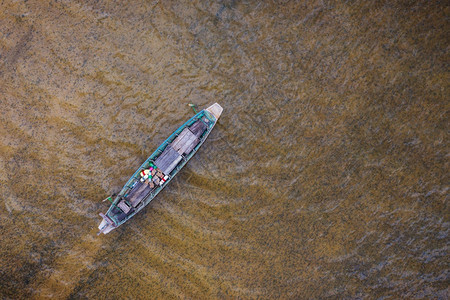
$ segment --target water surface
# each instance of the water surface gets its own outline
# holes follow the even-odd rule
[[[448,298],[449,271],[448,144],[448,6],[434,1],[304,1],[129,1],[120,4],[110,1],[5,1],[0,4],[0,253],[0,294],[2,298],[106,298],[110,299],[179,298],[296,298]],[[101,200],[119,189],[156,147],[192,115],[188,102],[204,108],[217,101],[225,108],[218,124],[199,152],[160,195],[136,217],[107,236],[96,237],[99,215],[108,208]]]

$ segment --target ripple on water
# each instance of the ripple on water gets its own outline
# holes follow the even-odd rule
[[[0,295],[7,298],[51,297],[56,298],[96,298],[100,295],[123,295],[138,299],[150,294],[155,298],[448,298],[448,245],[446,133],[446,52],[445,10],[439,2],[395,3],[368,2],[352,3],[295,2],[254,4],[236,1],[155,2],[128,2],[122,5],[106,2],[79,3],[19,1],[2,4],[0,12],[1,94],[0,111],[0,207],[0,258]],[[134,219],[107,236],[95,237],[99,212],[108,208],[101,200],[119,190],[136,168],[180,125],[193,114],[187,103],[196,103],[200,109],[216,101],[225,108],[219,122],[199,152],[160,195]]]

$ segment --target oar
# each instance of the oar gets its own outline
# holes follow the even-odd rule
[[[101,202],[103,202],[107,201],[107,200],[111,202],[112,203],[113,203],[112,198],[110,195],[109,197],[108,197]]]
[[[193,111],[194,109],[195,114],[197,114],[197,112],[195,108],[197,106],[194,104],[190,103],[188,104],[191,108],[192,106]]]
[[[108,201],[106,200],[110,201],[113,206],[119,209],[123,212],[123,210],[119,207],[115,205],[112,199],[112,197],[116,196],[115,194],[113,195],[108,197],[101,202],[103,202]]]
[[[113,203],[112,198],[112,197],[116,197],[117,195],[117,194],[115,191],[113,194],[102,201],[103,202],[107,201],[107,200],[111,202],[112,203]]]

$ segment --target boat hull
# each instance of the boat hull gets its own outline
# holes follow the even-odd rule
[[[205,109],[199,112],[181,126],[164,141],[155,151],[136,171],[130,178],[113,201],[106,214],[100,214],[103,219],[99,226],[100,233],[106,234],[123,224],[135,215],[151,202],[195,154],[207,138],[214,127],[223,110],[219,104],[216,103]],[[166,180],[158,186],[150,189],[142,184],[142,171],[152,165],[156,167],[155,163],[159,164],[168,174],[164,173]],[[171,161],[166,165],[164,162],[171,159],[171,153],[179,158],[175,161]],[[187,145],[182,143],[183,139],[191,144]],[[178,155],[172,148],[178,149]],[[185,137],[187,132],[190,137]],[[188,153],[183,153],[183,151],[188,151]],[[135,193],[140,193],[136,197]],[[201,131],[204,126],[204,131]]]

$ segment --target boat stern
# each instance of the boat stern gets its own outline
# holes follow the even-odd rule
[[[216,103],[206,108],[206,112],[207,111],[215,117],[216,121],[217,121],[221,114],[222,114],[223,108],[217,103]]]
[[[111,219],[105,215],[101,213],[100,214],[100,215],[103,219],[98,228],[100,231],[96,234],[98,235],[102,234],[100,233],[106,234],[108,233],[117,227]]]

